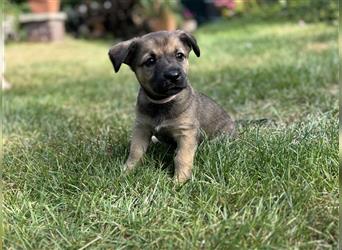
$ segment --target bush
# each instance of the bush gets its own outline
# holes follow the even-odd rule
[[[330,21],[328,22],[334,21],[338,19],[338,4],[337,0],[235,0],[235,13],[239,15],[245,15],[254,17],[269,18],[282,18],[299,20],[303,20],[307,22]]]
[[[286,1],[282,1],[286,3],[283,11],[289,18],[293,18],[302,19],[308,22],[327,21],[333,21],[338,19],[338,4],[336,0],[316,0],[306,1],[288,0]]]

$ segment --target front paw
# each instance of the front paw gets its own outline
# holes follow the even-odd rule
[[[192,171],[183,172],[179,172],[177,171],[174,176],[174,181],[179,184],[183,184],[190,180],[192,175],[191,172]]]
[[[135,167],[134,164],[130,164],[126,162],[121,168],[122,172],[124,173],[128,173],[134,170]]]

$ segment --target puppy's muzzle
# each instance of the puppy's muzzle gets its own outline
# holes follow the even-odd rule
[[[163,86],[167,89],[182,89],[186,87],[186,83],[183,71],[182,70],[178,68],[173,67],[168,69],[163,72],[164,82],[165,85]]]
[[[178,69],[171,69],[165,72],[164,73],[164,78],[169,81],[173,83],[177,83],[180,79],[182,75],[180,70]]]
[[[169,67],[160,72],[156,71],[156,76],[153,82],[152,81],[153,86],[152,88],[154,92],[160,95],[167,96],[169,96],[177,93],[186,88],[187,84],[187,80],[185,74],[182,70],[181,68],[175,67]]]

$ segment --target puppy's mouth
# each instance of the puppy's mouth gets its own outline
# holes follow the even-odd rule
[[[161,96],[166,97],[176,94],[180,92],[187,87],[185,86],[187,85],[178,85],[174,86],[168,86],[162,89],[159,89],[156,93]]]
[[[166,97],[176,94],[180,92],[187,87],[187,85],[186,81],[182,82],[176,83],[165,82],[162,84],[158,84],[156,88],[154,90],[155,93],[161,96]]]
[[[175,86],[170,88],[166,91],[168,95],[171,95],[179,93],[181,91],[186,88],[186,84],[185,86]]]

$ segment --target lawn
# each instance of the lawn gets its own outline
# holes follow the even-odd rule
[[[173,151],[164,146],[156,145],[151,146],[141,166],[131,175],[123,176],[119,169],[127,157],[138,85],[127,65],[116,75],[106,54],[112,42],[67,39],[64,43],[46,44],[12,43],[6,46],[6,76],[14,87],[3,94],[4,127],[3,132],[4,246],[10,249],[119,249],[127,248],[142,249],[337,249],[338,213],[338,57],[337,27],[321,24],[301,26],[296,23],[283,23],[235,21],[216,23],[202,27],[195,34],[202,52],[200,58],[191,57],[190,80],[196,89],[212,97],[238,120],[271,119],[275,122],[261,126],[253,124],[239,127],[239,136],[234,140],[222,140],[204,141],[197,150],[192,181],[182,186],[175,184],[171,179]]]

